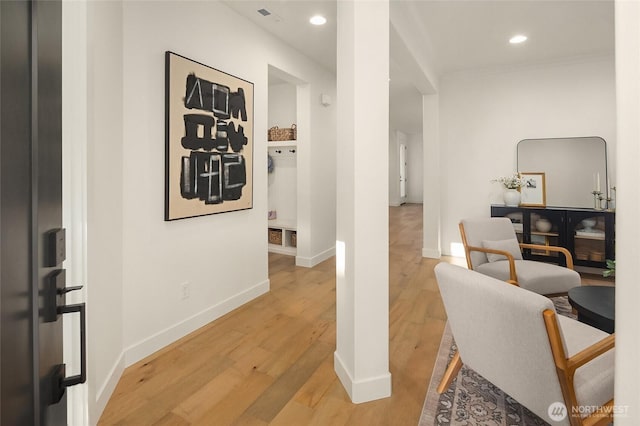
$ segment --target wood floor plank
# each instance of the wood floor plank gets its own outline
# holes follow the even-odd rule
[[[269,424],[271,426],[280,426],[303,425],[310,424],[315,412],[312,408],[300,404],[294,400],[290,400],[287,404]]]
[[[309,408],[315,408],[322,399],[330,387],[335,384],[337,377],[335,376],[333,364],[330,360],[325,358],[324,362],[321,364],[294,396],[293,400]]]
[[[229,390],[234,388],[242,382],[247,377],[236,369],[227,369],[227,370],[184,399],[173,409],[173,413],[181,417],[190,421],[195,421],[204,417],[210,408],[228,396]]]
[[[192,422],[192,424],[205,426],[216,425],[227,425],[232,424],[241,417],[247,408],[273,383],[274,379],[266,374],[254,371],[251,375],[232,388],[222,388],[227,390],[226,394],[218,403],[209,406],[211,407],[201,416]]]
[[[316,342],[288,369],[266,390],[260,396],[247,410],[246,412],[254,417],[268,422],[274,419],[279,412],[306,382],[318,367],[333,351],[332,347],[321,342]]]

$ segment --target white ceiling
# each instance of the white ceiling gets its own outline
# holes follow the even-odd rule
[[[477,0],[473,1],[426,1],[408,2],[408,6],[425,30],[433,46],[437,67],[441,74],[470,69],[552,62],[568,58],[606,54],[614,52],[614,0],[581,1],[575,0],[553,1],[548,0],[522,1],[495,1]],[[510,45],[507,39],[516,34],[528,35],[528,41],[519,45]]]
[[[403,16],[406,21],[392,23],[396,25],[412,25],[413,34],[419,34],[419,42],[433,59],[435,71],[441,76],[456,71],[550,63],[579,57],[614,54],[614,2],[610,0],[391,0],[392,16]],[[336,65],[336,0],[225,0],[228,6],[334,73]],[[403,58],[394,58],[395,47],[391,49],[391,99],[409,99],[419,103],[418,85],[411,81],[411,73],[406,72]],[[421,116],[409,117],[403,111],[396,111],[398,118],[403,117],[403,127],[409,132],[419,131]],[[323,14],[327,19],[327,25],[317,27],[307,22],[313,14]],[[521,45],[510,45],[507,40],[516,33],[526,34],[529,39]],[[266,9],[272,14],[265,17],[258,13],[258,9]],[[392,39],[392,48],[397,41]]]
[[[222,0],[225,4],[283,41],[316,61],[330,70],[335,71],[336,63],[336,0],[266,0],[262,1],[250,0]],[[327,17],[327,23],[322,26],[314,26],[309,23],[309,18],[317,13]],[[256,11],[264,8],[272,14],[265,17]]]

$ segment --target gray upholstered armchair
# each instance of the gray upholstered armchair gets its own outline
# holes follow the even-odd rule
[[[434,270],[458,352],[450,363],[437,391],[443,393],[458,373],[463,363],[477,372],[537,415],[551,424],[578,425],[606,423],[611,420],[614,385],[614,336],[567,317],[556,315],[553,303],[547,298],[515,286],[505,286],[503,282],[467,269],[441,262]],[[565,419],[551,418],[563,412],[548,409],[555,402],[563,402],[567,410]]]
[[[491,217],[493,218],[466,219],[461,221],[459,226],[469,268],[481,273],[516,285],[539,294],[548,295],[566,294],[569,289],[582,285],[579,274],[573,270],[573,260],[569,251],[563,247],[547,246],[519,243],[510,220],[506,218]],[[558,252],[565,256],[567,267],[543,262],[524,260],[521,253],[521,248],[539,249]]]

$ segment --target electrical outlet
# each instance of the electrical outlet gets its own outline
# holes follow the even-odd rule
[[[190,284],[188,281],[180,284],[180,296],[182,300],[187,299],[190,297]]]

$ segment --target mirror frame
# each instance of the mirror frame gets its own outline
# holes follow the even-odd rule
[[[600,187],[604,197],[606,197],[608,186],[609,178],[608,174],[609,170],[608,163],[608,149],[606,140],[599,136],[579,136],[577,137],[568,137],[546,138],[527,138],[519,141],[516,146],[516,170],[519,172],[530,172],[530,170],[520,170],[521,161],[520,160],[520,145],[522,142],[535,141],[551,141],[576,140],[597,139],[603,142],[604,150],[604,188]],[[595,207],[593,202],[590,207],[565,205],[555,205],[553,202],[549,204],[547,199],[547,204],[551,207],[564,207],[592,209]]]

